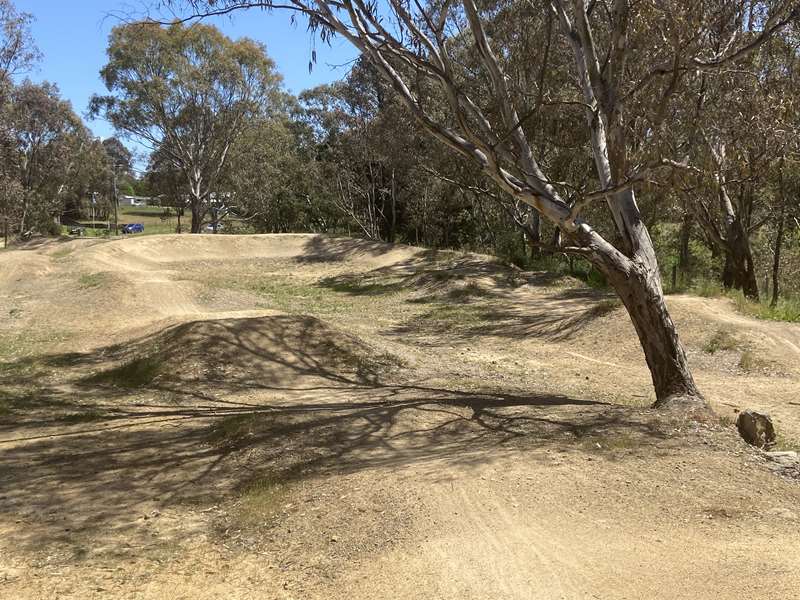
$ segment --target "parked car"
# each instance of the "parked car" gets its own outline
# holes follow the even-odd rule
[[[78,236],[83,236],[87,233],[86,232],[85,228],[81,226],[75,226],[77,227],[73,227],[68,231],[69,235]]]
[[[143,233],[144,229],[144,225],[140,223],[134,223],[130,224],[126,224],[121,227],[121,231],[123,234],[134,233]]]
[[[214,225],[209,223],[206,227],[206,231],[213,232],[214,230]],[[223,230],[224,225],[222,223],[218,223],[216,228],[217,232]]]

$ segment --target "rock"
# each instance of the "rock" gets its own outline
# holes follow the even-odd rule
[[[768,414],[747,409],[743,411],[738,415],[736,423],[740,435],[747,443],[760,448],[768,448],[775,444],[776,435],[771,418]]]
[[[799,460],[797,451],[777,451],[775,452],[766,452],[765,454],[768,459],[789,466],[797,464]]]

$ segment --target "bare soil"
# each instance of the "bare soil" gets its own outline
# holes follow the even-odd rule
[[[115,240],[47,241],[0,253],[0,598],[549,599],[800,598],[800,483],[771,472],[760,452],[741,443],[732,424],[737,410],[754,407],[773,414],[783,448],[800,448],[800,327],[742,317],[725,301],[674,295],[668,299],[699,383],[720,417],[699,422],[653,411],[649,377],[631,325],[615,298],[567,278],[510,269],[489,257],[310,235],[242,236],[174,235]]]

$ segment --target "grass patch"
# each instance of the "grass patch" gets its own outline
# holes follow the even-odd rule
[[[335,310],[341,306],[342,302],[333,295],[326,289],[317,286],[295,281],[291,279],[272,278],[267,280],[256,281],[248,284],[250,290],[267,299],[269,307],[292,313],[319,312],[327,312]]]
[[[11,361],[0,361],[0,378],[19,379],[34,376],[44,367],[39,357],[30,357]]]
[[[434,307],[428,312],[420,316],[419,319],[422,323],[433,323],[440,326],[457,327],[473,326],[482,323],[485,317],[485,310],[477,306],[468,304],[441,304]]]
[[[86,289],[93,289],[103,287],[109,280],[108,274],[103,272],[97,272],[99,273],[83,274],[79,277],[78,283],[81,288]]]
[[[202,281],[210,289],[251,291],[262,299],[257,305],[258,307],[278,310],[292,314],[327,314],[346,311],[354,307],[353,301],[340,294],[332,293],[330,288],[313,282],[307,283],[291,277],[273,276],[266,277],[243,272],[235,276]]]
[[[65,331],[34,326],[27,328],[25,333],[0,335],[0,376],[5,371],[17,369],[24,365],[33,366],[32,362],[37,362],[32,358],[44,349],[49,350],[56,344],[63,342],[73,337],[74,333]]]
[[[760,319],[789,322],[800,322],[800,298],[791,296],[780,298],[777,306],[772,307],[766,299],[762,301],[753,301],[745,297],[741,291],[735,290],[724,290],[720,284],[711,280],[701,279],[695,281],[688,291],[697,296],[712,298],[726,297],[732,300],[737,310],[743,314]]]
[[[788,297],[780,299],[776,307],[772,307],[766,302],[755,302],[748,299],[740,292],[733,292],[729,294],[739,312],[759,319],[790,322],[800,322],[800,299]]]
[[[756,353],[750,350],[743,351],[738,364],[739,368],[746,372],[763,371],[768,367],[769,363],[756,355]]]
[[[277,514],[290,493],[290,485],[278,476],[266,476],[251,481],[241,494],[235,507],[234,516],[240,526],[251,526],[260,525]]]
[[[372,356],[353,356],[353,367],[359,377],[364,378],[373,378],[382,373],[394,371],[398,369],[406,368],[409,366],[407,361],[396,355],[387,352]]]
[[[609,314],[613,312],[622,305],[621,300],[613,298],[615,299],[608,299],[602,300],[587,310],[587,316],[598,318]]]
[[[252,434],[254,423],[259,415],[249,413],[229,416],[220,419],[212,425],[208,438],[209,442],[213,444],[222,446],[233,445]]]
[[[149,384],[160,374],[163,364],[161,359],[157,354],[134,359],[122,365],[107,371],[101,372],[91,376],[86,381],[90,383],[98,383],[127,388],[136,388],[143,387]]]
[[[800,452],[800,438],[789,436],[782,434],[779,429],[776,434],[776,438],[775,445],[769,450],[774,451],[796,451]]]
[[[93,422],[104,420],[107,415],[101,411],[95,410],[87,410],[82,412],[66,414],[58,419],[62,424],[75,424]]]
[[[734,350],[740,347],[741,344],[734,334],[727,330],[718,330],[703,346],[703,351],[709,354],[714,354],[719,351],[727,351]]]
[[[73,252],[74,248],[70,247],[66,247],[55,251],[50,254],[51,258],[56,260],[64,258],[69,255]]]
[[[720,284],[714,281],[706,279],[696,279],[689,289],[690,293],[698,296],[712,298],[724,296],[724,291]]]
[[[29,384],[11,385],[0,386],[0,415],[6,415],[18,412],[27,414],[32,411],[45,410],[48,417],[53,417],[58,411],[74,411],[80,407],[71,399],[66,399],[53,395],[52,390]]]
[[[476,282],[469,282],[466,286],[452,290],[447,293],[447,299],[454,301],[461,301],[473,298],[484,298],[491,295],[489,291],[480,287]]]
[[[383,281],[379,279],[366,277],[332,277],[321,280],[319,285],[335,292],[359,296],[372,296],[393,293],[400,290],[402,283],[401,281]]]
[[[11,398],[4,393],[0,393],[0,416],[7,416],[11,414],[14,404]]]
[[[718,415],[718,421],[721,426],[726,428],[731,427],[736,427],[736,418],[728,414]]]

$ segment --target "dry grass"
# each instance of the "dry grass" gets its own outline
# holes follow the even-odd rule
[[[98,272],[96,273],[83,274],[79,276],[78,283],[79,286],[84,289],[91,289],[103,287],[110,281],[110,274],[103,272]]]
[[[742,344],[734,333],[727,329],[718,329],[707,341],[703,347],[703,351],[709,354],[713,354],[719,351],[728,351],[735,350],[741,347]]]
[[[264,476],[250,482],[241,493],[234,505],[231,514],[233,526],[243,527],[253,527],[265,524],[278,513],[290,494],[290,485],[277,476]]]
[[[162,358],[157,355],[151,355],[135,358],[115,368],[92,375],[85,380],[89,383],[102,384],[125,388],[139,388],[147,386],[162,372],[164,365]]]

